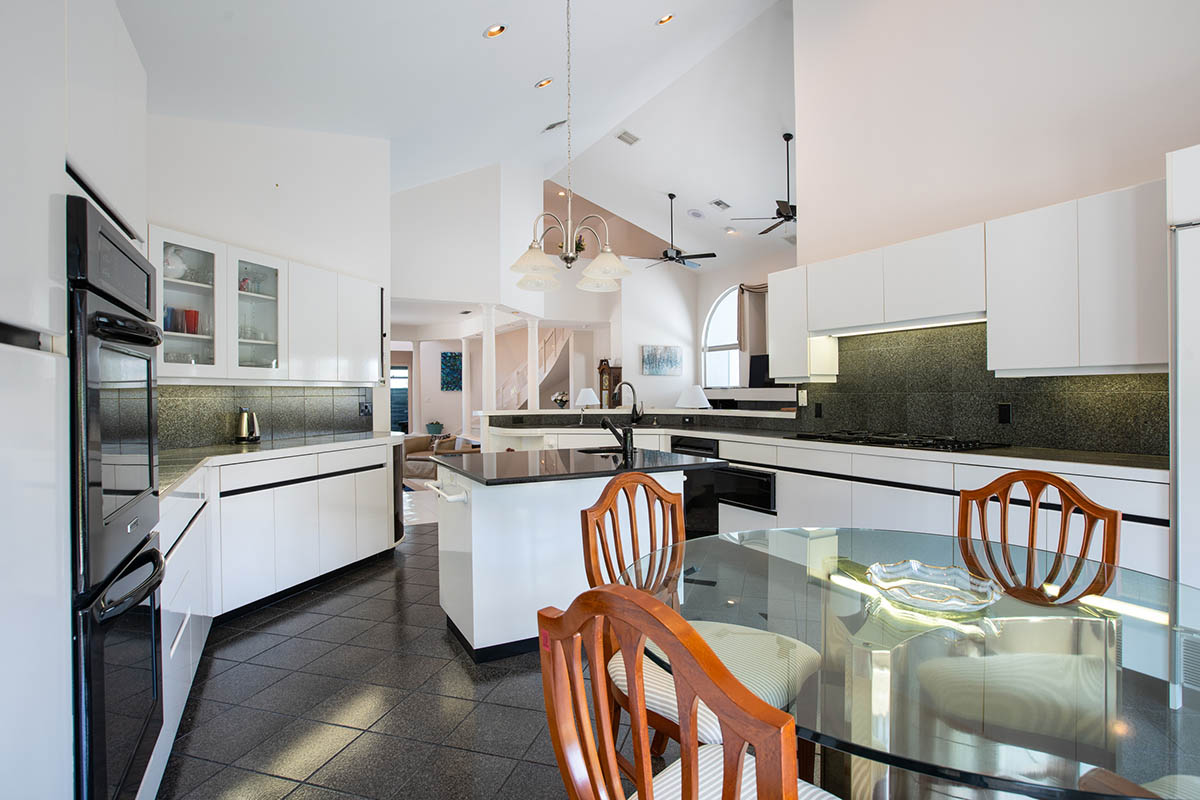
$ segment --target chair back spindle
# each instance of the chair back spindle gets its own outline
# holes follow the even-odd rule
[[[957,536],[965,566],[975,575],[992,579],[1009,595],[1025,601],[1045,605],[1072,603],[1087,595],[1102,595],[1109,589],[1115,577],[1118,560],[1121,512],[1095,504],[1072,482],[1051,473],[1032,470],[1019,470],[1002,475],[980,489],[960,491]],[[1039,568],[1038,539],[1041,521],[1054,506],[1047,496],[1047,489],[1057,490],[1059,517],[1052,562],[1044,572]],[[1013,489],[1022,486],[1028,496],[1029,518],[1026,532],[1014,542],[1009,536],[1010,509],[1014,504]],[[1100,527],[1099,566],[1089,580],[1085,578],[1085,569]],[[999,504],[998,529],[994,534],[989,528],[989,505],[992,501]],[[1023,565],[1019,568],[1013,556],[1013,548],[1025,547]],[[1083,527],[1078,537],[1072,537],[1072,520],[1079,517]],[[973,529],[972,517],[978,521],[978,539]]]

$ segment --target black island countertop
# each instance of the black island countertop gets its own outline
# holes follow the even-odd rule
[[[433,455],[432,461],[476,482],[486,486],[551,481],[610,477],[621,473],[635,471],[648,473],[681,471],[719,467],[728,464],[722,460],[644,449],[636,449],[632,463],[624,465],[619,448],[584,448],[528,451]]]

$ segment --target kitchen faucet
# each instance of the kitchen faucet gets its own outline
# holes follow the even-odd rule
[[[606,416],[601,421],[602,427],[610,431],[621,445],[622,450],[623,460],[626,466],[631,465],[634,453],[634,434],[631,426],[626,426],[620,429],[613,423],[611,419]]]
[[[627,386],[632,394],[632,399],[630,417],[630,424],[637,424],[644,416],[644,406],[639,407],[636,390],[630,382],[622,380],[614,388],[614,393],[618,393],[622,386]]]

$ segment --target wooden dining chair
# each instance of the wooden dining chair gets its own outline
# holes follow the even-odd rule
[[[632,471],[613,477],[593,506],[581,512],[585,569],[590,587],[617,583],[623,574],[627,584],[667,602],[672,608],[679,609],[679,587],[686,539],[682,495],[668,491],[647,474]],[[741,625],[710,621],[695,621],[693,627],[737,678],[765,702],[782,709],[790,706],[805,680],[820,667],[820,656],[814,649],[792,637]],[[677,701],[670,674],[652,661],[644,669],[646,715],[656,733],[650,752],[662,756],[670,738],[680,742]],[[609,642],[605,660],[614,715],[618,717],[622,708],[632,714],[624,663],[615,654],[615,642]],[[699,738],[708,745],[722,741],[723,731],[712,711],[702,706],[699,710]],[[805,745],[805,775],[811,775],[812,747]],[[622,755],[621,768],[631,775],[632,765]],[[639,496],[645,500],[646,515],[639,513]],[[645,521],[645,537],[642,532],[640,519]]]
[[[570,800],[624,800],[626,794],[621,778],[615,735],[618,728],[607,681],[586,680],[583,663],[598,664],[608,655],[607,641],[616,642],[616,656],[633,679],[628,688],[635,797],[649,800],[832,800],[833,796],[797,778],[795,719],[754,695],[735,678],[695,629],[668,605],[645,592],[628,586],[606,585],[584,592],[564,611],[550,607],[538,612],[539,640],[544,695],[550,733],[560,771]],[[669,660],[680,731],[680,758],[653,776],[644,677],[649,663],[645,657],[650,642]],[[701,707],[709,709],[719,721],[724,740],[718,744],[702,744],[697,713]]]
[[[1080,790],[1100,795],[1142,798],[1191,798],[1200,796],[1200,776],[1182,774],[1168,775],[1142,785],[1137,784],[1104,768],[1093,768],[1080,777],[1078,784]]]
[[[968,570],[975,575],[992,579],[1009,595],[1021,600],[1041,605],[1068,604],[1088,595],[1103,595],[1110,587],[1116,575],[1120,540],[1121,512],[1092,502],[1074,483],[1051,473],[1032,470],[1019,470],[1002,475],[980,489],[960,491],[957,535],[961,554]],[[1038,533],[1043,511],[1055,507],[1045,499],[1048,487],[1058,491],[1060,516],[1054,560],[1043,575],[1038,564]],[[1014,542],[1009,535],[1009,519],[1011,506],[1024,501],[1011,497],[1018,484],[1028,493],[1029,517],[1027,531]],[[1101,526],[1100,559],[1094,575],[1088,581],[1085,571],[1095,538],[1097,525]],[[989,530],[988,506],[994,500],[999,502],[999,527],[994,533]],[[1025,548],[1023,569],[1014,561],[1012,550],[1014,544]],[[1072,538],[1071,523],[1077,513],[1082,519],[1081,534]],[[978,539],[973,533],[972,516],[979,520]],[[1069,559],[1074,566],[1063,567]]]

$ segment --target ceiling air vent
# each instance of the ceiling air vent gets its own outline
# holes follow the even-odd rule
[[[616,136],[617,139],[628,145],[632,146],[641,139],[627,130],[624,130]]]
[[[713,206],[722,211],[728,210],[731,206],[722,199],[718,198],[713,200],[709,204]]]
[[[785,241],[793,245],[797,244],[797,239],[795,235],[787,235],[783,237]]]
[[[563,119],[552,123],[548,125],[543,129],[543,133],[552,131],[566,124],[567,120]]]

